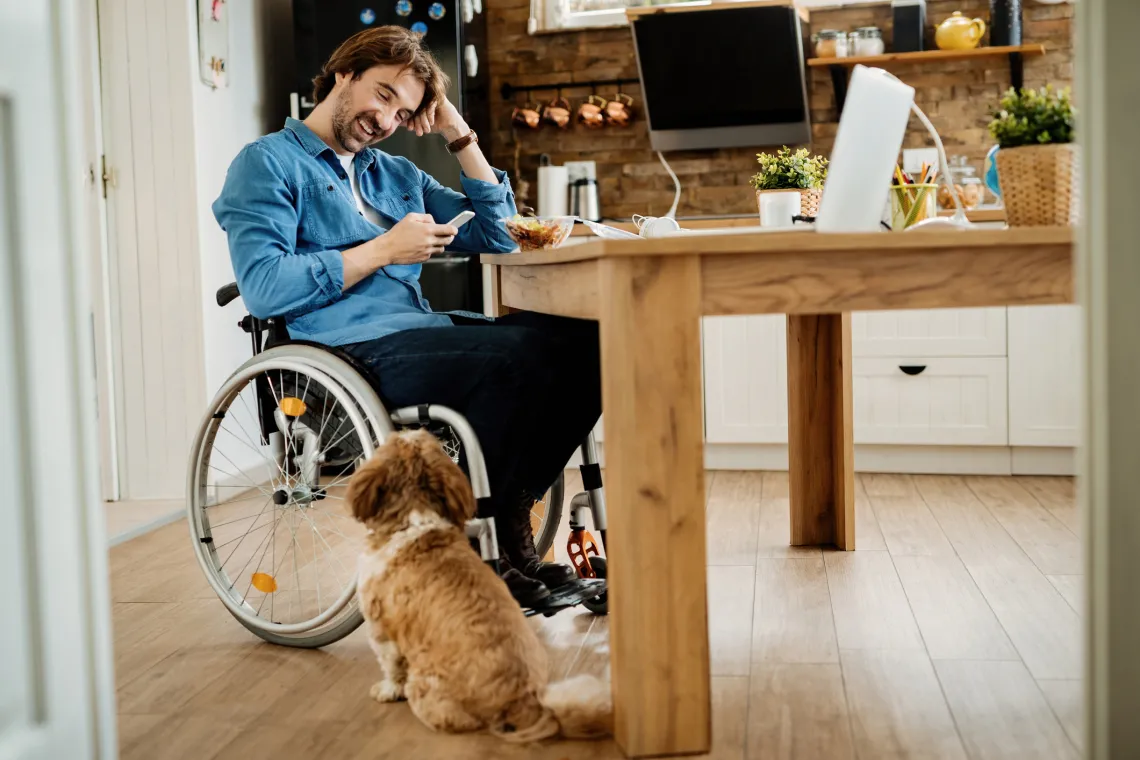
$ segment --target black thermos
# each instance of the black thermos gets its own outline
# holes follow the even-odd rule
[[[892,50],[896,52],[915,52],[924,50],[924,37],[926,21],[925,0],[892,0],[892,15],[893,19],[892,40]]]
[[[990,0],[990,46],[999,46],[1020,45],[1022,41],[1022,17],[1021,0]]]

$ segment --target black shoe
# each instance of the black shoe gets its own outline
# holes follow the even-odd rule
[[[556,588],[575,579],[578,575],[570,565],[542,562],[536,550],[531,522],[531,512],[534,502],[534,497],[523,494],[517,507],[509,513],[496,519],[496,523],[501,551],[506,557],[511,566],[519,570],[523,575],[541,582],[550,589]]]
[[[550,596],[550,590],[541,582],[533,578],[528,577],[512,567],[508,567],[501,575],[513,598],[523,607],[531,607]]]

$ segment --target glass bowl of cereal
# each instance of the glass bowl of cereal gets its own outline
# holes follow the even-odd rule
[[[527,251],[551,249],[561,246],[569,236],[576,220],[575,216],[551,216],[547,217],[515,215],[501,220],[510,236],[518,245],[521,251]]]

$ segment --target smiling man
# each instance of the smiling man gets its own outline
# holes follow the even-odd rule
[[[595,323],[517,313],[493,321],[474,314],[433,312],[418,283],[422,262],[446,249],[473,252],[506,252],[515,247],[499,220],[516,212],[507,176],[490,166],[477,145],[478,138],[445,96],[450,82],[417,36],[402,27],[378,27],[357,34],[338,47],[314,81],[315,110],[302,122],[290,118],[283,129],[247,145],[234,160],[213,211],[227,238],[241,297],[254,317],[285,317],[291,337],[341,348],[367,368],[380,396],[390,408],[428,403],[449,406],[468,418],[484,449],[508,588],[523,605],[537,602],[575,575],[571,567],[541,562],[535,551],[530,519],[531,505],[549,487],[600,415],[598,337]],[[464,195],[444,187],[408,161],[372,147],[403,127],[426,139],[443,140],[460,165]],[[476,216],[459,230],[446,223],[467,209]]]

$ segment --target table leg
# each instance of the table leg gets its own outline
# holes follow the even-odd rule
[[[617,743],[628,756],[635,757],[708,752],[711,740],[710,674],[706,592],[706,565],[700,335],[700,264],[697,256],[607,259],[600,262],[599,282],[607,500],[609,505],[608,566],[611,666]]]
[[[789,472],[792,545],[833,544],[844,551],[855,549],[853,428],[852,421],[851,338],[849,313],[820,315],[787,315],[787,338],[789,450]]]

